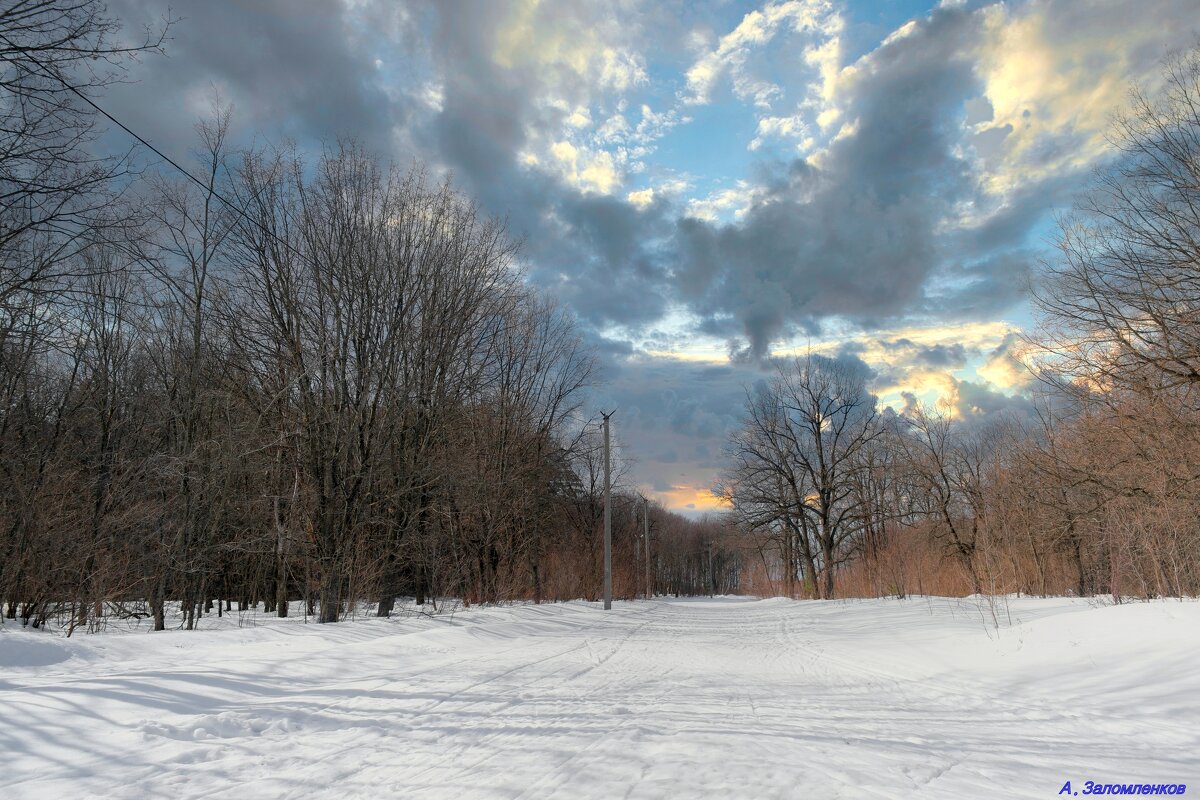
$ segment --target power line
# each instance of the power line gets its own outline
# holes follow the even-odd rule
[[[293,245],[282,239],[259,221],[254,219],[242,208],[225,197],[213,187],[205,183],[180,164],[104,109],[55,71],[50,69],[27,50],[16,45],[1,33],[0,37],[11,47],[22,53],[48,77],[57,82],[125,132],[187,178],[274,240],[298,256],[304,257]]]

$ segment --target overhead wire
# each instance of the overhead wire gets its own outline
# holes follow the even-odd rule
[[[16,45],[1,33],[0,38],[10,47],[23,53],[26,58],[40,69],[43,75],[55,81],[156,155],[173,168],[261,231],[266,235],[298,256],[304,257],[292,244],[281,238],[259,221],[250,216],[242,207],[228,199],[213,186],[206,183],[98,104],[61,75],[48,67],[26,49]]]

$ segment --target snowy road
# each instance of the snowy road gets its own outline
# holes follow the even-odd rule
[[[1095,607],[1083,601],[1015,599],[993,606],[978,600],[855,601],[828,603],[720,599],[617,604],[609,614],[585,603],[465,611],[448,620],[410,617],[322,626],[266,619],[188,633],[76,636],[70,640],[0,628],[0,797],[5,798],[507,798],[673,797],[924,798],[1056,797],[1066,781],[1184,783],[1200,794],[1200,604],[1174,602]]]

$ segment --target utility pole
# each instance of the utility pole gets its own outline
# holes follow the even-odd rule
[[[710,597],[714,596],[716,586],[715,575],[713,571],[713,547],[710,542],[708,549],[708,577],[709,581]]]
[[[612,603],[612,545],[611,522],[611,476],[610,453],[610,418],[613,412],[603,415],[604,451],[604,574],[603,597],[605,610],[610,610]]]
[[[653,597],[650,542],[649,505],[649,499],[644,497],[643,511],[644,527],[644,561],[645,583],[645,599],[649,600]]]

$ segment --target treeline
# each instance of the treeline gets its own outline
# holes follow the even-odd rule
[[[299,598],[320,621],[331,622],[368,600],[386,615],[397,596],[456,596],[470,602],[598,597],[601,583],[602,464],[599,431],[583,407],[595,366],[568,313],[524,283],[512,238],[451,186],[387,166],[351,142],[338,143],[311,163],[290,149],[231,150],[226,110],[197,126],[197,155],[185,175],[166,168],[133,174],[130,156],[98,157],[94,110],[83,100],[120,76],[124,58],[158,51],[165,28],[131,48],[117,48],[118,26],[98,2],[19,2],[0,10],[0,393],[0,599],[5,617],[38,626],[53,616],[74,629],[116,615],[148,615],[159,630],[176,611],[187,628],[222,599],[284,615]],[[614,559],[618,597],[646,592],[646,555],[640,499],[618,491]],[[655,508],[655,535],[664,554],[693,524]],[[672,555],[665,583],[676,592],[696,589]]]
[[[815,356],[781,367],[782,377],[755,393],[750,420],[733,443],[738,462],[722,486],[756,555],[748,562],[756,592],[818,597],[926,594],[1011,593],[1175,597],[1200,594],[1200,508],[1194,483],[1200,471],[1200,414],[1148,398],[1109,395],[1086,401],[1060,398],[1061,414],[1045,410],[1039,424],[1024,426],[1010,420],[979,423],[927,408],[913,408],[903,415],[875,412],[873,397],[863,391],[853,405],[827,391],[805,392],[802,406],[793,388],[849,370],[845,364]]]
[[[505,232],[448,187],[386,169],[352,145],[342,145],[309,166],[293,155],[239,154],[236,168],[224,162],[224,123],[202,127],[208,186],[155,179],[134,206],[114,208],[122,227],[92,226],[66,248],[50,233],[11,258],[41,258],[49,247],[63,254],[51,275],[9,272],[4,311],[0,446],[4,564],[0,578],[9,616],[38,617],[69,600],[78,622],[103,612],[103,601],[145,597],[159,628],[167,599],[182,601],[188,620],[212,596],[265,600],[284,614],[288,597],[311,595],[322,621],[335,621],[351,600],[378,596],[382,614],[395,594],[455,593],[482,600],[530,587],[538,595],[541,560],[564,542],[563,506],[580,488],[575,475],[581,395],[592,379],[592,358],[561,309],[524,286]]]
[[[1200,46],[1164,63],[1164,93],[1152,99],[1133,91],[1131,109],[1114,121],[1115,161],[1060,226],[1059,249],[1034,294],[1040,325],[1027,343],[1034,398],[1029,416],[979,419],[915,404],[900,414],[879,411],[860,362],[812,355],[778,365],[776,376],[749,391],[743,426],[730,441],[731,466],[720,489],[757,554],[753,578],[773,592],[818,597],[857,594],[1006,592],[1153,597],[1200,594]]]

